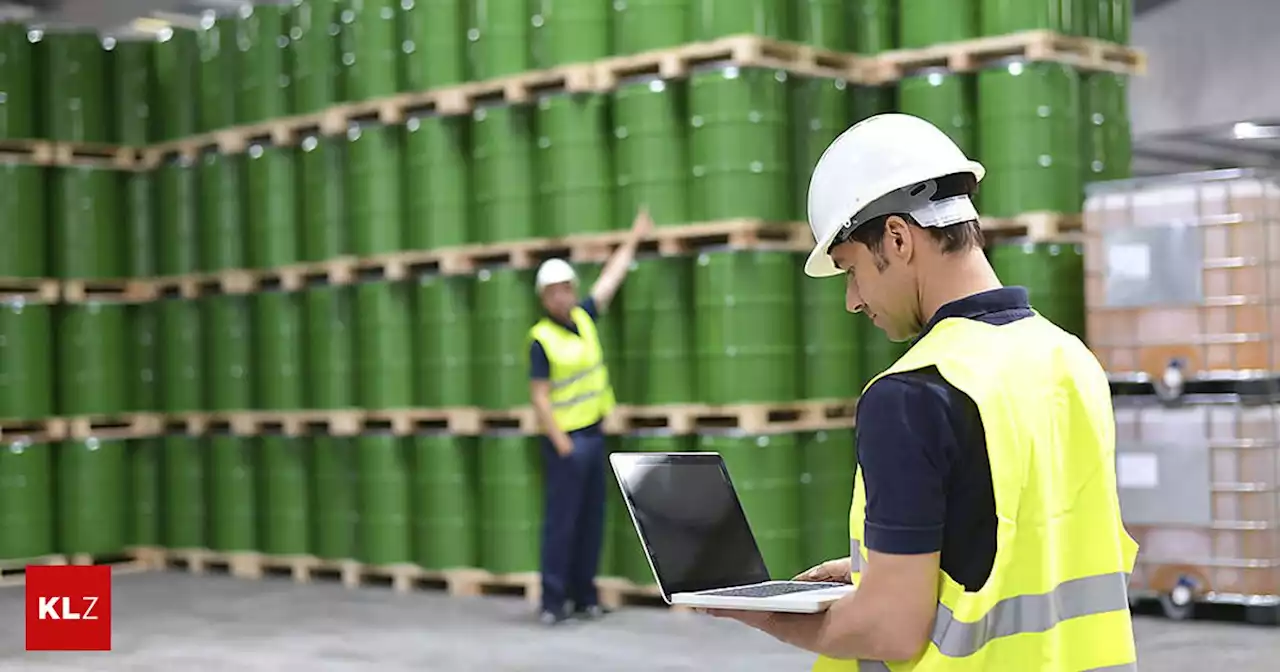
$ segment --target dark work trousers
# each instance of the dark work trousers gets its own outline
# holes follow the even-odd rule
[[[567,601],[572,601],[576,610],[598,605],[597,591],[594,583],[600,559],[604,528],[606,444],[602,428],[598,425],[570,433],[574,451],[562,458],[556,451],[550,440],[544,437],[542,443],[545,468],[544,476],[545,500],[541,555],[542,609],[564,614]]]

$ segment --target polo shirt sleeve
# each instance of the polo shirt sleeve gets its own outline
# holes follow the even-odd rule
[[[898,374],[881,378],[868,389],[858,403],[856,425],[858,463],[866,489],[865,544],[868,549],[887,554],[911,555],[938,552],[942,549],[947,487],[953,456],[957,454],[958,441],[949,421],[949,400],[944,391],[909,375]]]
[[[593,321],[599,319],[599,312],[598,307],[593,297],[589,296],[578,305],[591,317]]]
[[[530,364],[529,368],[531,380],[548,380],[550,377],[550,366],[548,358],[542,345],[539,341],[533,340],[530,346],[530,352],[529,356]]]

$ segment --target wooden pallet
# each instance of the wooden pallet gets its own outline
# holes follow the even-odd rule
[[[0,161],[45,166],[102,168],[128,171],[142,168],[140,151],[136,148],[94,143],[55,142],[43,140],[22,140],[2,139],[0,143]]]
[[[834,401],[802,402],[787,404],[744,404],[717,406],[697,404],[643,407],[621,406],[614,410],[616,419],[610,421],[609,427],[621,433],[649,430],[662,430],[681,435],[697,433],[701,431],[736,430],[748,433],[776,433],[848,428],[853,426],[856,400]]]
[[[648,51],[639,54],[609,58],[596,63],[594,79],[599,90],[614,90],[622,80],[634,77],[656,76],[665,79],[684,78],[697,66],[710,63],[778,69],[806,76],[861,81],[868,62],[857,56],[751,35],[737,35],[710,41]]]
[[[1078,242],[1083,240],[1084,219],[1082,214],[1069,214],[1046,212],[1030,212],[1010,218],[982,218],[980,227],[989,238],[1005,239],[1014,237],[1025,238],[1033,242]]]
[[[61,282],[55,279],[43,278],[30,278],[0,277],[0,302],[11,303],[19,302],[23,303],[46,304],[57,303],[61,295]]]
[[[68,429],[67,436],[72,439],[81,440],[92,438],[106,439],[125,438],[142,438],[161,435],[164,422],[159,414],[123,414],[121,415],[97,415],[75,416],[65,418]]]
[[[124,279],[72,279],[62,281],[62,300],[66,303],[119,302],[141,302],[153,300],[155,297],[152,283],[144,281]]]
[[[480,410],[480,421],[479,432],[518,432],[527,435],[536,435],[541,434],[541,426],[535,410],[531,407],[502,410]]]
[[[130,552],[106,554],[54,554],[35,557],[0,560],[0,587],[24,585],[27,566],[97,566],[101,565],[110,566],[112,574],[126,574],[147,571],[153,568],[151,557]]]
[[[1034,61],[1046,61],[1068,64],[1084,70],[1112,72],[1133,75],[1146,74],[1146,57],[1143,52],[1125,46],[1089,38],[1060,35],[1051,31],[1035,30],[1006,35],[954,42],[917,49],[894,50],[878,55],[864,73],[863,83],[877,85],[891,83],[925,70],[943,68],[951,72],[972,72],[999,60],[1011,57],[1019,57]]]
[[[60,441],[67,437],[68,429],[66,421],[60,418],[46,418],[37,420],[21,419],[0,419],[0,443],[11,444],[16,442],[39,443],[46,443]]]
[[[482,411],[475,408],[444,408],[440,409],[408,409],[367,411],[362,414],[360,422],[360,431],[367,432],[389,431],[394,434],[402,436],[425,432],[446,432],[457,435],[474,435],[480,433],[485,424]]]
[[[681,605],[668,605],[656,585],[638,585],[626,579],[607,577],[601,577],[596,580],[598,594],[601,605],[608,609],[618,609],[630,606],[659,607],[667,609],[675,613],[692,613],[694,609]]]
[[[591,64],[575,64],[537,71],[518,74],[460,86],[454,89],[447,89],[438,94],[440,111],[446,114],[468,113],[487,104],[523,105],[531,103],[539,96],[551,94],[592,92],[598,90],[594,77],[595,69]]]
[[[165,554],[165,569],[176,569],[199,575],[211,573],[225,573],[237,578],[245,578],[252,579],[261,577],[261,565],[260,554],[256,552],[218,552],[202,548],[170,549]]]

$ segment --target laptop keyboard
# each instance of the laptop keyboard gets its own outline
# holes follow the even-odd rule
[[[764,598],[843,586],[844,584],[829,582],[772,582],[764,584],[707,591],[698,593],[704,595],[740,597]]]

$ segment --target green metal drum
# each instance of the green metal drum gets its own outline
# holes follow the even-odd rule
[[[110,66],[114,111],[114,126],[112,137],[116,143],[133,146],[144,146],[150,141],[153,127],[151,109],[153,75],[152,68],[152,52],[156,43],[152,40],[127,40],[119,41],[109,38],[103,43],[110,47]]]
[[[544,97],[538,101],[538,188],[542,210],[539,225],[541,235],[555,237],[613,229],[614,216],[612,152],[608,137],[610,131],[608,98],[605,94],[593,93],[576,95],[567,94]]]
[[[357,400],[360,406],[367,409],[407,408],[413,406],[413,367],[412,320],[413,286],[407,283],[369,282],[355,286],[356,330],[356,382]]]
[[[28,38],[29,32],[24,25],[14,22],[0,22],[0,139],[22,139],[33,138],[37,136],[38,94],[35,87],[37,79],[37,68],[33,48]]]
[[[483,243],[503,242],[533,238],[538,232],[536,201],[534,109],[527,106],[517,107],[479,107],[473,114],[472,143],[473,173],[473,241]]]
[[[479,462],[474,438],[445,435],[416,436],[410,440],[413,553],[415,563],[427,570],[445,570],[459,568],[476,568],[479,564],[479,482],[477,470]]]
[[[201,298],[204,322],[208,334],[206,362],[207,400],[209,409],[215,411],[236,411],[254,408],[255,371],[260,378],[272,372],[256,369],[254,359],[254,324],[249,297],[238,295],[219,295]]]
[[[496,574],[533,572],[539,569],[540,533],[542,523],[543,489],[541,447],[537,439],[514,434],[488,434],[478,438],[479,510],[479,553],[480,567]]]
[[[297,180],[301,186],[301,196],[299,200],[300,258],[305,261],[322,261],[345,254],[349,248],[349,234],[344,215],[343,164],[343,147],[338,140],[309,135],[300,142],[300,150],[297,154]]]
[[[352,408],[356,406],[354,358],[355,352],[353,319],[351,301],[352,290],[348,287],[323,286],[308,289],[302,293],[305,318],[305,391],[306,407],[313,409],[333,409]]]
[[[793,210],[791,203],[791,165],[789,153],[787,75],[786,71],[730,67],[695,72],[690,83],[690,155],[691,159],[694,221],[710,221],[737,218],[758,218],[773,221],[789,221]]]
[[[205,340],[201,322],[200,305],[197,301],[167,299],[159,302],[159,367],[160,390],[162,403],[160,410],[171,413],[203,411],[205,378],[203,361],[191,354],[204,352]]]
[[[851,18],[853,26],[850,46],[855,53],[869,55],[893,49],[897,46],[897,32],[895,28],[898,15],[898,3],[894,0],[852,0],[850,4]]]
[[[623,291],[623,323],[625,330],[623,338],[622,367],[626,374],[621,387],[615,383],[615,392],[622,403],[645,405],[687,403],[696,402],[696,363],[694,358],[695,320],[693,297],[693,259],[688,256],[642,258],[633,263]]]
[[[256,478],[259,471],[257,463],[259,450],[252,439],[237,436],[215,435],[207,439],[207,477],[209,536],[209,545],[212,550],[227,552],[258,551],[258,522],[262,517],[263,507],[259,500]]]
[[[312,554],[325,560],[342,560],[356,557],[359,485],[356,454],[352,439],[324,436],[309,437],[311,453],[311,494]]]
[[[157,547],[162,545],[161,502],[161,439],[132,439],[126,443],[126,485],[127,489],[126,510],[127,523],[126,544],[132,547]]]
[[[276,411],[300,409],[304,407],[303,390],[303,314],[299,295],[291,292],[270,291],[254,295],[254,344],[256,383],[255,408]]]
[[[123,275],[123,246],[127,242],[123,234],[120,172],[109,169],[86,167],[52,168],[50,215],[53,271],[60,278],[117,278]]]
[[[44,32],[38,44],[37,49],[44,69],[40,87],[45,94],[42,116],[45,121],[45,137],[56,141],[105,143],[113,141],[109,110],[110,82],[108,75],[107,52],[96,32]]]
[[[859,332],[857,339],[860,344],[860,374],[858,384],[859,393],[876,376],[894,364],[911,347],[909,342],[891,342],[883,331],[874,325],[870,319],[864,316],[858,316],[857,321]]]
[[[401,0],[401,33],[404,38],[401,43],[401,89],[407,91],[420,91],[448,85],[459,84],[466,81],[467,23],[467,3],[463,0]]]
[[[1080,0],[1086,4],[1085,11],[1087,26],[1086,31],[1088,36],[1103,40],[1121,44],[1128,44],[1130,40],[1130,31],[1132,19],[1132,0]]]
[[[1032,306],[1047,319],[1080,338],[1084,338],[1086,316],[1084,294],[1084,273],[1083,246],[1078,244],[1040,243],[1017,243],[995,244],[987,252],[992,266],[1004,285],[1019,285],[1028,289]]]
[[[376,565],[411,562],[413,558],[411,543],[412,533],[411,463],[403,438],[387,435],[365,435],[356,439],[358,494],[356,559],[364,563]]]
[[[159,326],[157,305],[153,303],[141,303],[127,306],[126,313],[129,343],[128,362],[128,402],[127,409],[133,412],[152,412],[160,410],[159,391]]]
[[[793,4],[794,15],[791,33],[791,37],[794,41],[824,49],[843,52],[849,50],[850,27],[850,11],[844,0],[801,0]]]
[[[470,26],[468,30],[470,74],[473,80],[483,80],[526,71],[532,68],[531,50],[532,14],[529,0],[471,0]]]
[[[427,249],[461,245],[474,240],[470,215],[470,119],[464,116],[444,116],[428,115],[410,118],[406,123],[406,156],[405,167],[407,183],[415,186],[406,193],[406,220],[411,223],[408,234],[408,244],[413,249]]]
[[[504,409],[527,405],[529,401],[528,385],[529,349],[528,331],[539,319],[540,311],[535,294],[532,273],[509,268],[495,268],[479,270],[474,291],[474,311],[472,318],[473,350],[471,354],[472,368],[472,392],[476,405],[486,409]]]
[[[54,535],[55,486],[53,456],[59,444],[32,444],[24,440],[0,443],[0,559],[30,558],[53,554],[57,548]]]
[[[171,435],[162,438],[161,456],[162,476],[161,487],[162,503],[163,546],[172,549],[193,549],[206,547],[209,542],[206,525],[209,513],[206,502],[205,487],[207,480],[206,453],[204,440],[198,437]]]
[[[692,32],[695,40],[712,40],[733,35],[750,34],[781,40],[789,38],[788,4],[782,0],[693,0],[692,6],[693,14]]]
[[[801,556],[800,474],[803,464],[796,436],[792,434],[744,435],[736,433],[703,434],[698,437],[698,451],[716,452],[722,455],[750,526],[771,575],[774,579],[790,579],[808,566]]]
[[[1084,23],[1085,5],[1096,0],[1040,0],[1036,2],[1027,2],[1023,0],[979,0],[980,33],[984,36],[996,36],[1031,30],[1049,30],[1068,35],[1083,34],[1086,30]]]
[[[403,250],[404,238],[401,198],[402,131],[401,127],[386,127],[353,123],[347,133],[346,159],[347,185],[346,199],[353,252],[359,255],[371,255]]]
[[[358,101],[395,94],[398,89],[398,62],[401,51],[398,30],[399,0],[343,0],[340,17],[339,42],[341,54],[339,78],[340,87],[346,100]]]
[[[606,485],[610,490],[609,503],[613,505],[611,512],[612,533],[615,541],[614,564],[620,577],[627,579],[639,586],[651,586],[655,584],[654,575],[632,520],[614,479]],[[687,452],[697,449],[697,441],[692,436],[676,436],[660,433],[640,433],[621,437],[619,452],[636,452],[640,453],[659,452]]]
[[[619,578],[621,574],[618,559],[617,549],[620,536],[617,532],[618,522],[618,506],[626,507],[621,499],[616,480],[611,469],[606,469],[605,484],[605,500],[603,537],[597,569],[597,577]],[[605,438],[606,456],[619,451],[622,440],[620,436],[608,434]]]
[[[798,392],[798,336],[795,318],[796,271],[792,252],[757,250],[753,251],[710,251],[698,255],[695,270],[698,400],[712,404],[763,402],[784,402],[796,399]]]
[[[416,315],[415,343],[418,348],[415,377],[418,384],[415,390],[415,405],[423,407],[455,407],[470,406],[474,401],[472,394],[472,344],[473,334],[471,320],[474,307],[474,280],[469,277],[433,275],[424,275],[418,279],[415,301]]]
[[[127,500],[127,447],[125,441],[89,438],[82,441],[66,441],[59,446],[54,457],[56,467],[55,506],[57,547],[61,553],[110,554],[122,552],[126,544],[127,532],[127,514],[125,508]]]
[[[613,23],[615,53],[625,55],[681,45],[691,41],[691,11],[695,0],[618,0],[613,3],[614,14]]]
[[[46,181],[49,170],[42,167],[0,162],[0,212],[7,213],[5,224],[5,244],[0,245],[0,277],[47,277],[49,273],[46,221]]]
[[[297,186],[294,148],[269,146],[254,143],[248,147],[245,172],[247,225],[249,244],[248,261],[253,268],[268,268],[297,262],[299,257],[299,227],[297,215]]]
[[[61,306],[57,313],[55,332],[58,345],[57,356],[58,373],[57,392],[59,414],[72,415],[115,414],[125,412],[128,405],[129,378],[126,373],[125,356],[128,351],[126,333],[125,304],[94,303]]]
[[[686,224],[693,221],[689,189],[688,116],[686,88],[681,82],[648,78],[623,84],[614,94],[614,141],[616,165],[617,228],[628,226],[641,206],[646,207],[657,226]]]
[[[850,550],[848,515],[851,507],[856,458],[853,430],[807,432],[797,436],[801,463],[799,491],[802,565],[812,566],[830,559],[847,556]]]
[[[121,176],[124,186],[124,192],[122,214],[126,231],[124,275],[131,278],[147,278],[156,275],[157,239],[154,180],[151,172],[132,172]]]
[[[895,86],[872,87],[866,86],[850,86],[849,117],[850,125],[879,114],[890,112],[896,109],[897,103],[897,91]]]
[[[1132,154],[1132,137],[1128,111],[1128,76],[1111,73],[1090,73],[1082,76],[1082,86],[1084,161],[1085,166],[1084,181],[1089,182],[1125,179],[1131,176]]]
[[[257,473],[259,479],[261,534],[261,552],[272,555],[297,555],[309,553],[311,544],[310,495],[307,463],[309,457],[306,443],[302,439],[280,436],[264,436],[259,438],[257,447],[259,461]]]
[[[241,5],[236,24],[236,41],[238,52],[236,60],[236,122],[242,124],[249,124],[285,116],[288,112],[291,98],[290,83],[285,57],[289,36],[285,21],[289,8],[282,4],[246,4]]]
[[[791,81],[791,110],[793,145],[794,182],[792,200],[795,221],[807,220],[807,197],[809,184],[813,169],[830,143],[848,127],[848,104],[849,100],[846,83],[840,80],[794,77]]]
[[[898,91],[899,111],[923,118],[945,132],[961,149],[967,156],[973,156],[977,148],[977,111],[974,98],[974,82],[969,75],[950,74],[944,68],[921,73],[904,79],[900,82]]]
[[[861,351],[857,324],[867,319],[847,312],[845,305],[846,282],[843,277],[818,279],[804,279],[799,282],[800,304],[800,338],[804,345],[801,387],[802,396],[807,399],[846,399],[858,396],[861,391],[860,381]],[[797,258],[797,278],[801,272],[804,256]]]
[[[0,303],[0,418],[13,419],[36,419],[54,416],[53,369],[54,365],[52,311],[51,306],[27,303],[18,297]]]
[[[242,65],[237,37],[239,27],[234,16],[216,17],[211,11],[202,16],[200,29],[195,33],[198,63],[198,83],[199,99],[198,126],[203,133],[233,126],[237,123],[237,104],[243,95],[238,74]]]
[[[288,21],[289,39],[286,49],[286,58],[292,90],[292,111],[297,114],[316,113],[338,101],[338,80],[340,57],[338,42],[340,11],[338,0],[292,0]]]
[[[202,155],[198,170],[200,209],[198,214],[200,267],[207,272],[247,268],[249,243],[247,233],[246,210],[242,195],[245,184],[243,157],[238,155],[226,155],[216,151],[208,151]],[[262,187],[249,186],[251,190],[260,194]]]
[[[978,156],[988,170],[979,197],[981,211],[988,217],[1009,217],[1032,211],[1068,213],[1079,212],[1083,201],[1080,87],[1078,73],[1070,66],[1053,63],[1034,63],[1011,59],[1002,66],[982,71],[978,76]]]
[[[158,271],[160,275],[175,275],[196,273],[199,267],[198,240],[198,222],[197,173],[193,162],[186,159],[176,159],[161,166],[158,170],[158,212],[164,213],[163,225],[158,227]]]
[[[906,49],[914,49],[971,39],[978,35],[978,0],[916,0],[910,4],[910,11],[898,12],[898,47]]]
[[[610,56],[612,52],[611,32],[613,16],[612,3],[595,0],[528,0],[532,10],[531,66],[535,68],[549,68],[567,64],[590,62]]]
[[[154,50],[156,85],[156,107],[153,116],[159,119],[159,140],[166,141],[192,136],[200,126],[198,111],[202,102],[199,75],[201,68],[199,47],[196,30],[171,29],[160,34],[159,41]]]

